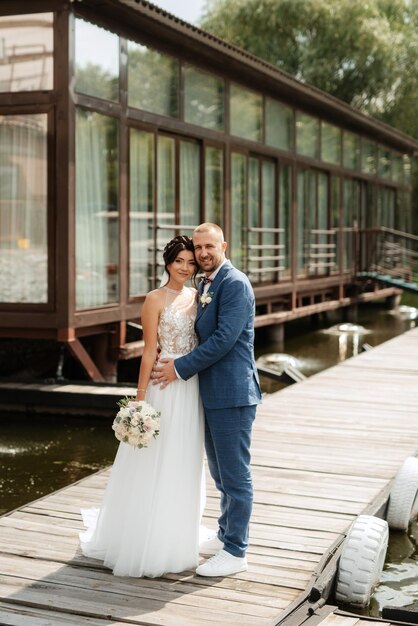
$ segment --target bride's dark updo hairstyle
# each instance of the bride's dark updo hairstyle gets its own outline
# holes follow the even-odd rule
[[[194,255],[194,247],[191,237],[180,235],[175,237],[170,241],[166,245],[163,252],[163,258],[165,266],[165,270],[169,276],[168,265],[173,263],[181,251],[186,250],[192,252]],[[195,282],[195,278],[198,270],[197,263],[192,278],[193,285]]]

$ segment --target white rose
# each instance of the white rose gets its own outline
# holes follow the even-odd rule
[[[130,412],[128,408],[126,407],[122,407],[118,413],[118,415],[122,418],[126,418],[130,416]]]
[[[140,403],[139,401],[129,401],[127,404],[127,406],[129,409],[134,408],[134,409],[137,408]]]

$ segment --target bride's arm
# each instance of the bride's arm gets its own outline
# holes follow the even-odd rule
[[[144,349],[141,361],[136,397],[137,400],[144,400],[146,389],[150,379],[152,369],[157,356],[157,347],[158,343],[157,336],[158,324],[162,306],[161,295],[159,290],[155,290],[147,295],[142,310],[141,319],[143,331]]]

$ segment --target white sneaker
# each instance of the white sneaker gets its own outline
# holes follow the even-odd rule
[[[199,551],[201,554],[209,556],[214,555],[218,552],[223,549],[224,545],[222,541],[215,535],[213,538],[207,540],[200,543],[199,547]]]
[[[226,576],[247,570],[248,566],[246,557],[236,557],[222,549],[214,556],[201,565],[196,570],[196,574],[203,576],[213,577],[220,576]]]

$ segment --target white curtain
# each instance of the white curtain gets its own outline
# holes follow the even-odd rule
[[[21,303],[46,303],[48,295],[47,272],[47,132],[47,114],[34,115],[0,116],[0,302]]]
[[[157,168],[157,220],[159,225],[167,225],[175,223],[175,195],[176,191],[175,180],[175,144],[174,139],[168,137],[158,136],[158,143]],[[162,271],[163,263],[161,251],[165,245],[174,235],[174,230],[165,228],[157,231],[157,246],[160,250],[157,257],[157,263],[156,274],[157,284]]]
[[[108,303],[107,267],[109,254],[107,224],[108,197],[107,190],[107,152],[105,127],[99,114],[89,114],[79,111],[77,115],[76,138],[76,301],[77,309],[87,308]]]
[[[151,287],[153,253],[154,197],[154,134],[132,129],[130,135],[130,282],[130,295],[134,296],[147,293]]]
[[[200,152],[198,144],[182,141],[180,143],[180,224],[196,226],[200,223]]]

